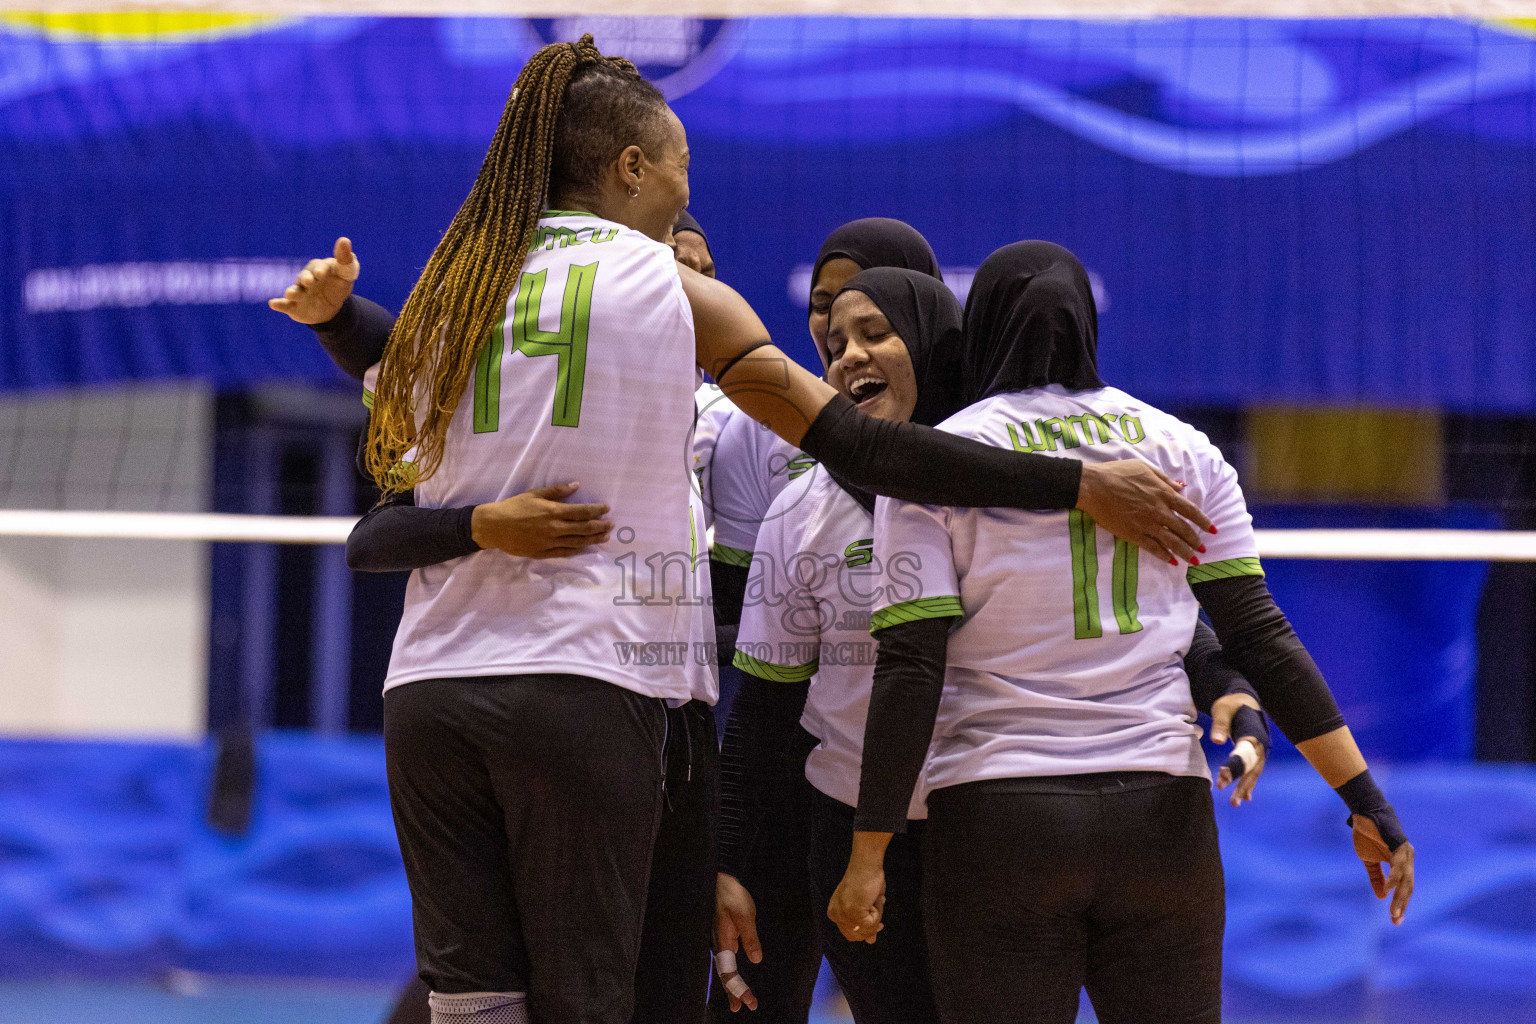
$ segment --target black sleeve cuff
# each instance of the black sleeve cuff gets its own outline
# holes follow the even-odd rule
[[[342,371],[355,379],[361,380],[370,367],[381,360],[395,320],[394,315],[375,302],[354,294],[347,298],[335,317],[328,321],[312,326],[326,352]]]
[[[347,563],[354,571],[389,572],[411,570],[443,562],[481,550],[472,538],[473,505],[455,508],[429,509],[415,507],[412,492],[406,492],[403,499],[383,502],[367,513],[353,529],[347,543]]]

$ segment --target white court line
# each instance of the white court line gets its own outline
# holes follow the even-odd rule
[[[100,539],[135,539],[302,544],[343,544],[357,519],[350,517],[265,516],[206,513],[103,512],[34,510],[0,510],[0,536]],[[1260,557],[1275,559],[1519,561],[1536,561],[1536,531],[1365,529],[1256,530]]]

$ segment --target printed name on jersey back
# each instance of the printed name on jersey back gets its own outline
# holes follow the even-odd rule
[[[1090,392],[1073,392],[1054,386],[1008,396],[997,396],[974,405],[941,424],[942,429],[1018,451],[1099,462],[1138,457],[1185,485],[1185,496],[1199,506],[1219,531],[1201,538],[1207,549],[1200,557],[1202,564],[1257,556],[1250,539],[1252,524],[1235,471],[1205,434],[1186,423],[1113,387]]]
[[[923,599],[875,611],[876,629],[918,619],[960,617],[949,637],[945,691],[924,786],[930,789],[988,778],[1121,770],[1161,771],[1183,776],[1207,774],[1182,663],[1199,609],[1190,587],[1205,578],[1260,573],[1251,524],[1234,471],[1204,436],[1185,423],[1113,388],[1078,393],[1051,387],[991,396],[940,425],[943,430],[999,446],[1094,462],[1137,458],[1188,484],[1187,493],[1217,525],[1198,566],[1169,565],[1110,535],[1081,511],[1029,512],[1005,509],[938,508],[880,499],[876,512],[876,554],[909,553],[920,555]]]

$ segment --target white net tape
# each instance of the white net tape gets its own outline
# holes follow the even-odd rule
[[[100,539],[139,539],[293,544],[343,544],[357,519],[350,517],[326,517],[23,510],[0,510],[0,536]],[[1371,529],[1262,529],[1255,532],[1261,557],[1272,559],[1518,561],[1536,561],[1536,531]]]
[[[1389,16],[1492,17],[1536,14],[1536,0],[1243,0],[560,0],[556,4],[546,0],[0,0],[0,10],[53,11],[216,11],[300,15],[434,15],[547,16],[553,13],[725,17],[804,15],[1045,18],[1145,18],[1163,16],[1326,18]]]

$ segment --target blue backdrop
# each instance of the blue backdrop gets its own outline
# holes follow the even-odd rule
[[[1045,22],[777,18],[725,20],[607,20],[598,43],[633,55],[674,100],[694,148],[694,210],[711,233],[720,267],[797,357],[813,361],[794,282],[827,230],[844,219],[877,213],[908,218],[928,235],[957,283],[996,246],[1021,237],[1048,237],[1076,249],[1100,281],[1105,377],[1151,400],[1172,404],[1331,400],[1528,411],[1536,408],[1536,37],[1527,26],[1442,20]],[[335,234],[350,233],[363,256],[365,293],[397,305],[469,186],[517,69],[536,45],[582,31],[581,20],[234,17],[148,36],[99,17],[88,30],[12,15],[0,24],[0,389],[196,374],[233,387],[273,379],[327,379],[333,372],[310,338],[259,304],[303,258],[327,253]]]
[[[402,980],[412,971],[409,898],[393,832],[380,741],[277,734],[261,744],[259,797],[249,836],[227,840],[200,824],[210,759],[207,751],[168,745],[0,741],[0,977],[160,973],[172,968],[239,974],[263,973]],[[1536,972],[1530,971],[1536,931],[1536,777],[1527,766],[1418,767],[1380,773],[1417,845],[1418,888],[1404,927],[1393,928],[1350,849],[1344,807],[1308,767],[1278,765],[1267,770],[1253,803],[1236,811],[1217,801],[1227,885],[1226,986],[1229,1005],[1253,1011],[1248,1019],[1281,1019],[1288,1008],[1324,998],[1334,1019],[1454,1021],[1527,1020],[1536,1010]]]

